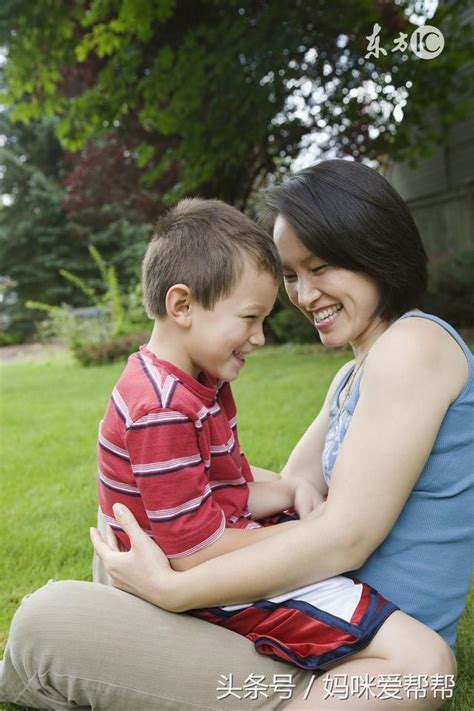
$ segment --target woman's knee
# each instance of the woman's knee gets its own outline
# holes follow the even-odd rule
[[[410,707],[430,710],[441,709],[446,701],[453,692],[457,671],[456,659],[451,649],[442,637],[430,629],[424,628],[417,645],[410,647],[409,642],[405,648],[399,650],[397,670],[405,680],[414,679],[424,691],[418,696],[415,702],[412,697]]]
[[[39,649],[47,656],[49,642],[55,645],[57,641],[58,631],[64,629],[65,622],[71,613],[71,600],[81,592],[80,586],[88,584],[75,581],[49,581],[46,585],[27,596],[23,599],[13,618],[10,629],[8,641],[9,650],[16,666],[30,667],[32,656],[37,657]]]
[[[422,633],[418,639],[416,646],[411,646],[409,642],[404,650],[400,650],[399,657],[400,662],[404,667],[404,674],[414,674],[426,676],[429,678],[449,677],[456,678],[457,666],[455,657],[451,649],[444,639],[438,634],[427,627],[423,627]]]
[[[448,677],[455,680],[457,675],[457,664],[456,659],[451,649],[444,639],[434,632],[432,634],[429,645],[425,645],[422,659],[418,659],[417,664],[423,669],[418,673],[422,673],[431,678],[437,677]]]

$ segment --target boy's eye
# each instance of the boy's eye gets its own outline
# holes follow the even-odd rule
[[[284,281],[289,282],[295,281],[296,280],[296,276],[292,274],[284,274],[283,277]]]
[[[257,318],[257,315],[246,315],[242,318],[247,319],[253,320]]]

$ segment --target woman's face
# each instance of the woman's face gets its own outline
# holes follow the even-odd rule
[[[365,351],[387,326],[379,317],[373,315],[379,301],[380,293],[375,281],[367,275],[337,267],[328,264],[308,250],[285,220],[278,215],[274,228],[274,240],[280,255],[283,265],[285,289],[290,299],[314,325],[319,332],[322,343],[330,348],[350,344],[355,350],[360,349]]]

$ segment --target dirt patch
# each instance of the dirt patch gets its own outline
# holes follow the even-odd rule
[[[0,363],[4,364],[13,363],[41,362],[49,360],[58,356],[65,355],[68,349],[61,343],[50,343],[46,344],[36,343],[23,344],[8,346],[4,346],[0,348]]]

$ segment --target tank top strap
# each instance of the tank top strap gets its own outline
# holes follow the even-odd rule
[[[351,386],[351,391],[342,406],[343,410],[348,412],[351,417],[359,398],[360,392],[360,385],[364,371],[365,365],[364,365],[357,374]],[[336,388],[331,406],[331,414],[333,414],[341,409],[339,406],[339,401],[341,393],[353,374],[355,368],[354,364],[348,371],[344,377],[342,377]]]
[[[331,410],[338,409],[339,398],[342,391],[354,372],[355,364],[350,367],[346,373],[340,380],[336,387],[331,405]]]

